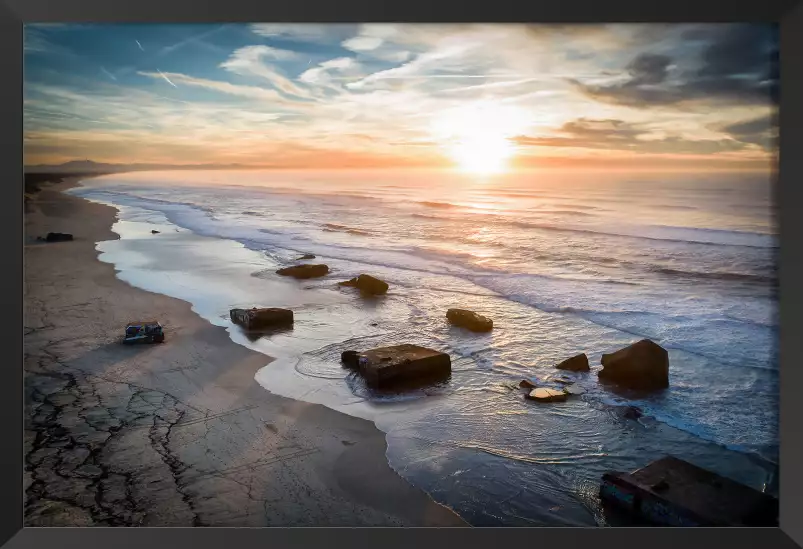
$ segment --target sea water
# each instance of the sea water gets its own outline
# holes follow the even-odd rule
[[[630,471],[670,453],[760,489],[778,460],[777,238],[769,175],[750,173],[527,172],[484,178],[437,171],[309,171],[183,171],[118,174],[89,179],[69,193],[118,208],[117,240],[98,243],[101,260],[115,264],[119,277],[137,286],[189,301],[200,316],[227,329],[233,340],[277,359],[258,372],[256,379],[266,390],[374,421],[387,435],[389,464],[408,480],[476,525],[615,525],[618,519],[602,508],[598,496],[599,477],[608,470]],[[410,342],[450,353],[453,373],[447,382],[402,394],[375,393],[339,363],[341,351]],[[652,394],[638,394],[599,384],[596,374],[602,354],[648,337],[670,351],[670,389]],[[566,376],[587,392],[564,403],[542,404],[525,401],[516,384],[525,377],[559,388],[554,364],[581,352],[588,354],[593,372]],[[295,328],[253,340],[228,321],[230,307],[287,306],[295,311]],[[274,271],[309,252],[332,270],[325,278],[303,281],[281,278]],[[494,319],[493,332],[474,335],[448,325],[444,314],[449,307],[469,308]],[[335,283],[365,272],[390,283],[388,295],[368,300]],[[623,407],[636,405],[645,413],[638,421],[624,418]]]

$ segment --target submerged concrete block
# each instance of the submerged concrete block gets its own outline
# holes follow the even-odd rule
[[[344,352],[341,357],[344,363],[348,366],[357,368],[368,385],[379,388],[388,387],[401,382],[421,380],[425,381],[442,379],[448,377],[451,372],[451,360],[448,354],[423,347],[409,344],[378,348],[360,352],[348,351]]]
[[[669,456],[656,461],[632,473],[611,472],[603,475],[600,496],[603,500],[631,513],[646,522],[668,526],[759,526],[772,527],[778,525],[778,500],[769,495],[679,459]]]
[[[276,271],[276,273],[282,276],[289,276],[298,279],[306,279],[322,277],[329,273],[329,266],[322,264],[315,265],[311,264],[303,264],[305,265],[300,265],[283,268]]]
[[[293,324],[294,318],[292,310],[277,308],[254,308],[250,309],[230,309],[230,317],[233,322],[248,330],[256,330],[275,327],[285,326],[289,326]]]

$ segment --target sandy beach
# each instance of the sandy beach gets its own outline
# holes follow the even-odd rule
[[[75,182],[65,181],[30,196],[25,220],[25,526],[466,526],[462,519],[398,476],[387,464],[385,436],[370,423],[317,406],[273,395],[255,383],[254,374],[270,360],[232,342],[223,328],[215,327],[196,315],[185,302],[137,289],[117,279],[113,266],[98,261],[95,242],[118,238],[111,230],[116,210],[59,192]],[[127,321],[157,319],[166,327],[167,341],[162,345],[123,346],[119,341]],[[74,242],[40,243],[35,238],[50,231],[73,233]]]

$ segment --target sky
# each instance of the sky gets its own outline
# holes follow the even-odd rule
[[[42,24],[25,26],[24,144],[26,166],[87,159],[108,163],[229,164],[277,168],[401,168],[455,167],[478,172],[520,168],[571,167],[639,169],[768,169],[776,156],[777,30],[771,25],[725,24],[524,25],[520,24],[220,24],[198,25],[148,24]]]

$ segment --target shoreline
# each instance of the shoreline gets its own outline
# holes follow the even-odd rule
[[[469,526],[459,516],[404,480],[387,464],[385,435],[370,422],[322,407],[268,393],[254,378],[255,372],[270,362],[270,358],[232,342],[225,331],[198,316],[187,302],[136,288],[118,279],[113,266],[99,261],[96,242],[119,238],[111,229],[118,211],[61,192],[90,176],[80,176],[44,187],[26,201],[25,238],[25,526],[143,525],[156,526]],[[157,316],[167,329],[165,345],[127,347],[118,344],[123,324],[140,315]],[[35,243],[35,237],[49,231],[73,232],[75,241],[62,243]]]

